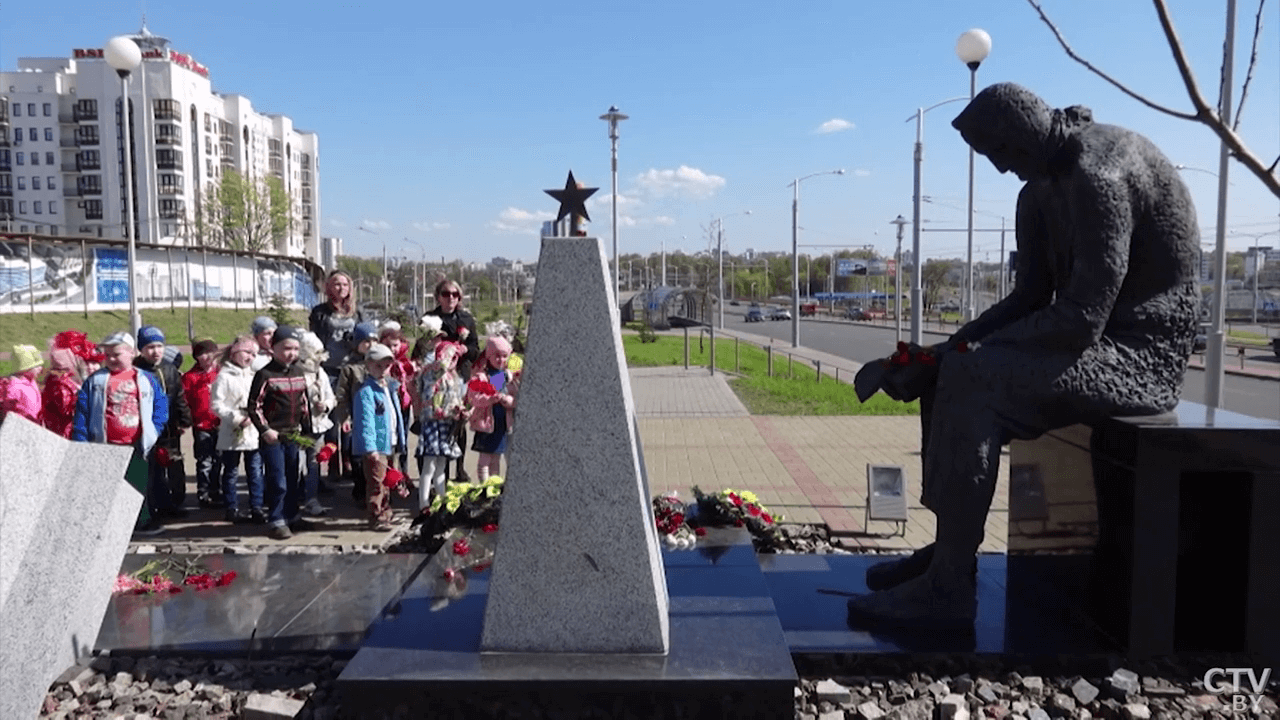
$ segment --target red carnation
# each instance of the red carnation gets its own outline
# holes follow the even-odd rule
[[[482,572],[488,569],[492,565],[489,563],[483,563],[474,567],[473,570],[478,573],[478,572]]]
[[[700,537],[706,535],[706,530],[702,527],[698,527],[694,529],[696,535]]]
[[[758,516],[761,512],[760,508],[754,504],[747,504],[746,508],[749,514],[753,516]]]
[[[684,514],[677,513],[672,516],[671,521],[672,525],[677,528],[684,523]]]
[[[498,530],[498,524],[488,523],[481,528],[484,533],[492,533]]]
[[[741,507],[742,502],[740,497],[734,493],[730,493],[728,496],[731,502],[736,505]]]
[[[156,448],[155,454],[155,458],[158,464],[162,467],[168,467],[171,463],[170,453],[166,447],[161,446]]]
[[[932,354],[926,353],[921,353],[919,356],[919,360],[921,364],[926,365],[937,365],[937,360]]]
[[[321,464],[327,463],[336,451],[338,447],[333,443],[327,443],[316,453],[316,461]]]
[[[230,585],[237,575],[235,571],[228,571],[221,574],[216,581],[216,586],[221,587]]]
[[[966,341],[960,341],[956,346],[956,350],[959,352],[968,352],[969,349]]]
[[[392,467],[387,467],[386,474],[383,483],[384,486],[390,488],[394,488],[404,480],[404,475],[396,469]]]
[[[740,527],[744,524],[742,519],[738,518],[734,520],[734,526],[736,527]]]
[[[449,568],[444,571],[443,576],[446,580],[452,581],[455,577],[457,575],[456,570],[452,568]]]
[[[466,539],[460,539],[453,543],[452,547],[454,554],[461,556],[467,555],[470,551],[469,545]]]
[[[497,393],[495,387],[489,382],[482,377],[475,377],[468,384],[468,390],[481,395],[493,395]]]
[[[767,513],[762,513],[761,518],[764,522],[768,524],[772,524],[773,520],[772,516]]]

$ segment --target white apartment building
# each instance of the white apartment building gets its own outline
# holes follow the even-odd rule
[[[265,252],[320,261],[322,252],[319,230],[318,136],[296,128],[288,116],[257,112],[246,97],[213,91],[209,69],[190,56],[172,49],[167,39],[151,34],[145,27],[132,37],[142,49],[143,64],[129,76],[134,206],[138,241],[162,244],[216,244],[212,238],[199,237],[195,221],[207,185],[218,183],[227,169],[259,183],[269,176],[279,178],[291,202],[293,223],[287,236]],[[19,58],[17,71],[0,72],[0,230],[53,235],[125,238],[123,147],[119,75],[104,61],[101,47],[77,48],[66,58]]]

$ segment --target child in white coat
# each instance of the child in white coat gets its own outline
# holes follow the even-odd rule
[[[258,432],[248,416],[249,390],[255,373],[251,366],[258,352],[258,345],[252,336],[242,334],[222,352],[220,370],[211,390],[211,410],[220,417],[218,432],[217,449],[221,454],[222,470],[222,491],[227,503],[226,520],[233,522],[266,523],[267,515],[264,504],[264,480],[261,456],[257,451],[259,441]],[[250,500],[248,512],[240,511],[237,491],[238,471],[243,458]]]

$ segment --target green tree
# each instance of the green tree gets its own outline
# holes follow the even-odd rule
[[[939,296],[945,285],[946,277],[952,268],[952,262],[943,260],[926,260],[921,276],[924,309],[931,309],[938,304]]]
[[[226,170],[218,183],[207,185],[200,199],[194,221],[198,236],[204,244],[225,246],[233,249],[257,252],[274,250],[280,241],[286,237],[295,223],[290,200],[279,177],[270,176],[259,183],[233,170]]]

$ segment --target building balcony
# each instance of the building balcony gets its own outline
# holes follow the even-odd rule
[[[179,195],[183,194],[183,189],[181,186],[171,185],[164,185],[158,187],[157,193],[160,195]]]
[[[4,148],[10,147],[10,142],[8,139],[8,134],[3,132],[3,136],[0,139],[0,147],[6,147]]]
[[[230,133],[219,133],[219,141],[223,143],[234,143],[235,139],[234,135]]]
[[[155,145],[159,146],[161,145],[178,146],[182,146],[182,137],[169,135],[167,136],[157,136],[154,141]]]
[[[98,117],[97,108],[88,109],[84,109],[77,107],[73,114],[77,122],[82,122],[97,121]]]
[[[157,160],[156,165],[157,169],[183,171],[183,161],[180,159],[176,159],[172,160]]]
[[[67,198],[80,197],[81,193],[77,187],[67,186],[63,188],[63,197]]]
[[[311,219],[313,216],[313,206],[309,204],[304,204],[302,207],[302,219]]]
[[[154,112],[154,119],[157,120],[182,121],[180,110],[165,108],[156,108]]]
[[[0,197],[13,197],[13,191],[11,187],[0,187]]]
[[[97,196],[102,194],[102,188],[99,186],[87,186],[74,189],[68,188],[63,192],[69,192],[73,193],[73,196]]]
[[[7,159],[0,159],[0,171],[12,171],[11,161]]]
[[[60,124],[68,124],[68,125],[77,123],[79,119],[74,112],[60,112],[58,116],[58,120]]]

